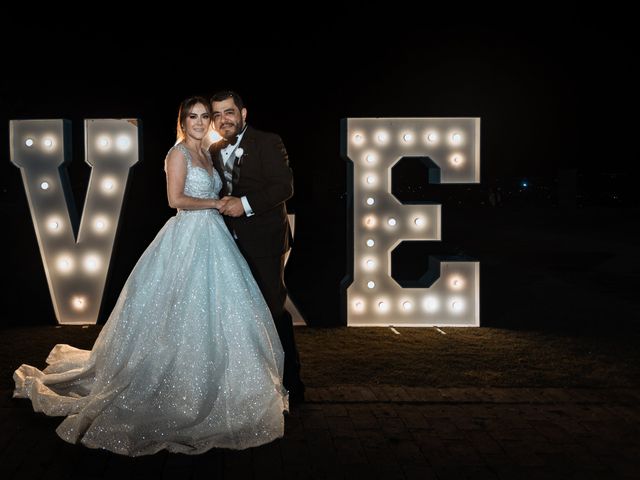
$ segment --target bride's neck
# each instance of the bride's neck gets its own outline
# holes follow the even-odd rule
[[[183,144],[190,149],[196,152],[199,152],[202,148],[202,141],[198,141],[190,138],[187,138],[183,140]]]

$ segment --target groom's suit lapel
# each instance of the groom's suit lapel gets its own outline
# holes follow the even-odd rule
[[[252,129],[248,124],[242,138],[242,139],[236,150],[241,148],[243,153],[240,157],[236,156],[234,160],[232,181],[234,189],[236,188],[240,178],[242,168],[245,164],[246,161],[250,161],[250,152],[254,151],[254,141]]]

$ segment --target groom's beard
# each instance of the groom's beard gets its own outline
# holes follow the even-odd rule
[[[228,143],[232,145],[236,143],[237,137],[239,133],[244,129],[244,124],[241,119],[238,124],[233,124],[233,129],[227,129],[229,128],[223,130],[223,125],[221,125],[221,131],[222,129],[221,135]],[[230,125],[229,123],[225,125]]]

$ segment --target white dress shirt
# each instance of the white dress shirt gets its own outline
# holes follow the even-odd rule
[[[223,161],[227,166],[228,168],[232,168],[236,157],[235,155],[231,155],[235,152],[236,148],[240,143],[246,129],[246,125],[245,127],[237,137],[237,140],[233,145],[229,144],[224,148],[220,150],[222,157]],[[241,200],[246,216],[250,216],[255,215],[246,197],[242,195]]]

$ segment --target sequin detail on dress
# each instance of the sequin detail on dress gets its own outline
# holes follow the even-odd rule
[[[48,367],[42,370],[24,364],[14,372],[14,398],[31,398],[34,410],[53,416],[67,416],[55,431],[64,440],[131,456],[152,454],[160,450],[190,454],[202,453],[214,447],[242,449],[268,443],[284,434],[283,411],[288,409],[287,393],[282,384],[284,354],[271,315],[246,262],[243,258],[218,211],[212,210],[180,211],[166,223],[136,264],[91,351],[81,350],[65,344],[56,345],[46,360]],[[197,198],[217,198],[222,185],[218,174],[193,165],[189,152],[183,145],[177,144],[186,159],[187,171],[184,193]]]

